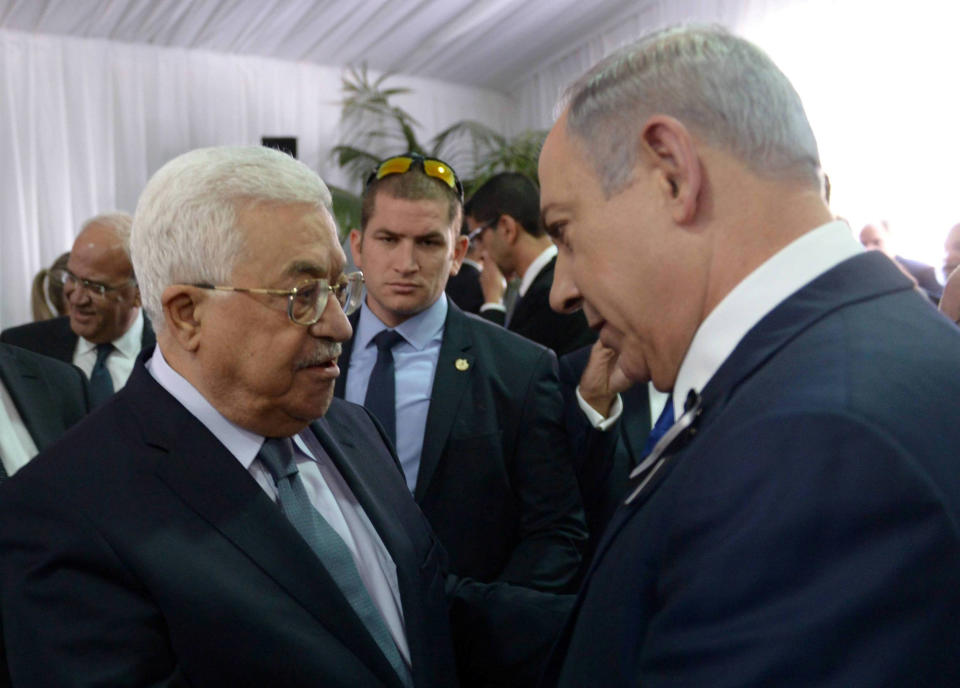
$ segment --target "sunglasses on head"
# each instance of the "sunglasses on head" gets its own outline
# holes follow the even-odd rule
[[[457,193],[462,204],[464,198],[464,192],[462,184],[451,166],[442,160],[426,157],[416,153],[410,152],[402,155],[391,157],[381,161],[369,176],[366,182],[367,188],[375,181],[394,174],[403,174],[409,170],[416,162],[428,177],[438,179]]]

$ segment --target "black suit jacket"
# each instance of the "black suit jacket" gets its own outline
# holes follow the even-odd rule
[[[557,313],[550,308],[549,299],[556,261],[555,256],[540,272],[531,284],[524,296],[518,299],[510,319],[506,325],[509,330],[551,349],[559,356],[566,354],[596,341],[596,334],[588,327],[586,319],[582,311],[568,314]],[[498,310],[489,310],[481,313],[482,317],[503,326],[506,314]]]
[[[0,487],[0,614],[14,686],[336,686],[401,686],[399,679],[322,564],[277,507],[223,445],[152,378],[143,365],[145,351],[124,389]],[[384,443],[382,431],[363,408],[335,399],[326,416],[310,426],[350,487],[395,561],[415,686],[443,688],[458,684],[451,645],[451,620],[466,666],[499,667],[505,674],[535,670],[570,606],[565,598],[505,585],[485,586],[447,576],[444,552],[409,494],[395,459]]]
[[[31,437],[40,451],[52,444],[69,428],[85,416],[89,408],[86,378],[78,368],[23,349],[0,343],[0,377]]]
[[[15,685],[46,686],[100,685],[347,686],[401,686],[397,677],[321,563],[266,494],[227,450],[138,364],[127,385],[114,398],[7,482],[0,494],[0,573],[2,616],[8,658]],[[357,497],[396,562],[416,685],[441,687],[455,682],[440,548],[406,490],[395,463],[365,410],[336,400],[327,416],[311,427]]]
[[[614,426],[605,431],[595,429],[582,411],[576,396],[576,389],[589,358],[592,344],[561,357],[559,361],[559,375],[563,393],[565,426],[570,440],[574,467],[581,493],[590,537],[584,550],[584,565],[588,565],[598,541],[611,517],[626,495],[629,473],[641,459],[646,440],[651,428],[651,416],[647,383],[635,384],[621,394],[623,413]]]
[[[703,389],[701,409],[693,428],[669,447],[668,458],[633,503],[618,510],[598,548],[571,619],[543,682],[545,686],[862,686],[960,686],[960,529],[960,472],[957,461],[960,433],[953,411],[960,396],[960,330],[934,310],[885,256],[869,251],[841,263],[787,298],[751,329]]]
[[[562,422],[563,409],[554,353],[467,313],[450,303],[432,389],[415,497],[449,554],[453,572],[486,582],[496,579],[545,590],[563,589],[574,577],[580,560],[578,547],[585,538],[582,510]],[[345,344],[335,394],[344,396],[353,340]],[[355,326],[360,313],[352,317]]]
[[[484,298],[480,282],[480,272],[473,264],[463,262],[457,274],[449,278],[445,290],[448,297],[464,311],[469,313],[478,314],[484,302]]]
[[[56,318],[29,323],[0,331],[0,342],[14,345],[59,360],[72,363],[78,337],[70,328],[69,316],[61,316]],[[148,318],[144,317],[144,324],[140,348],[145,349],[153,347],[156,342],[155,334]]]

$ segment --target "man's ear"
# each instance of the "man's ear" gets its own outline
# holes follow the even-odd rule
[[[355,265],[362,270],[362,245],[363,233],[359,230],[354,228],[350,230],[349,236],[352,259]]]
[[[466,255],[469,248],[469,240],[467,236],[459,234],[454,238],[453,247],[453,260],[451,264],[450,275],[452,276],[458,274],[463,260]]]
[[[202,289],[186,285],[169,285],[162,293],[161,300],[165,322],[165,330],[177,343],[183,350],[193,352],[199,347],[201,331],[202,311],[201,304],[208,298],[208,294]]]
[[[496,229],[502,233],[503,240],[509,245],[514,245],[523,229],[514,217],[508,214],[502,214],[498,220]]]
[[[651,168],[657,179],[657,183],[676,223],[688,224],[695,218],[698,208],[698,200],[703,181],[701,163],[693,137],[685,126],[674,118],[662,115],[655,115],[647,120],[641,132],[639,144],[641,157]]]

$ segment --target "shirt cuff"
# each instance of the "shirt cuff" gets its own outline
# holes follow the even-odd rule
[[[505,313],[507,308],[501,303],[488,302],[481,305],[480,312],[495,310],[500,311]]]
[[[576,396],[579,406],[593,427],[601,431],[606,431],[615,424],[622,414],[623,410],[623,405],[621,397],[618,393],[610,409],[609,415],[605,418],[585,401],[580,392],[579,384],[576,389]]]

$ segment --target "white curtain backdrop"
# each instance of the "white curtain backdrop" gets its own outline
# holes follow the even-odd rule
[[[170,158],[195,147],[225,144],[259,144],[261,136],[297,136],[299,158],[333,184],[349,185],[329,156],[329,149],[338,142],[340,70],[309,64],[194,50],[163,48],[89,39],[77,39],[0,30],[0,238],[0,328],[30,321],[29,287],[34,274],[70,247],[81,222],[98,213],[116,209],[133,212],[139,192],[151,174]],[[399,75],[391,82],[413,89],[413,93],[396,100],[421,122],[423,141],[457,120],[475,118],[505,132],[512,108],[510,100],[499,93]]]
[[[678,23],[719,23],[757,43],[779,64],[799,92],[819,143],[822,164],[832,180],[832,210],[847,220],[855,232],[871,220],[886,219],[893,229],[893,244],[900,254],[940,266],[944,239],[950,227],[960,221],[957,163],[960,158],[960,89],[956,86],[960,60],[955,31],[960,23],[960,2],[939,0],[914,0],[909,3],[890,0],[649,0],[637,4],[603,29],[570,46],[569,50],[519,78],[511,91],[518,97],[516,129],[550,127],[559,97],[572,82],[604,55],[656,28]]]

